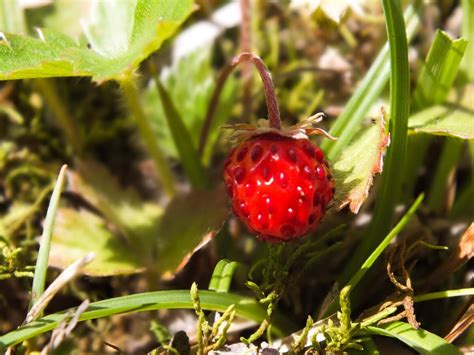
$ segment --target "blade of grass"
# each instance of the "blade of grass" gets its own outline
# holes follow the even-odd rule
[[[40,243],[34,275],[32,289],[32,297],[29,308],[31,309],[41,296],[43,294],[45,287],[49,256],[51,247],[51,240],[54,223],[63,185],[65,178],[65,174],[67,169],[67,165],[63,165],[60,170],[48,207]]]
[[[389,41],[391,70],[390,81],[390,115],[389,128],[392,142],[388,150],[378,196],[375,206],[372,222],[367,233],[358,247],[339,278],[341,284],[345,284],[351,277],[354,270],[358,270],[361,264],[391,228],[395,204],[398,202],[402,183],[402,172],[400,168],[405,160],[409,109],[410,90],[409,81],[408,50],[407,39],[400,0],[382,0],[383,5]]]
[[[424,199],[424,195],[420,194],[414,203],[397,224],[370,255],[357,271],[344,286],[351,286],[351,291],[353,291],[355,287],[380,256],[394,238],[401,232],[412,217]],[[335,312],[338,306],[338,295],[337,295],[326,310],[323,310],[322,316],[325,317]]]
[[[113,315],[134,312],[139,312],[162,309],[193,309],[193,304],[189,290],[169,290],[144,293],[114,298],[96,302],[90,304],[87,310],[80,315],[79,321],[108,317]],[[234,303],[237,315],[254,321],[260,322],[267,317],[266,310],[254,299],[230,293],[218,293],[210,291],[200,291],[199,293],[202,309],[223,312]],[[16,344],[56,328],[69,312],[74,313],[74,308],[58,313],[51,314],[19,328],[0,337],[0,350]],[[297,328],[292,321],[278,314],[274,314],[272,321],[272,329],[277,336],[282,336],[289,331],[293,331]]]
[[[367,113],[377,100],[388,81],[390,73],[390,61],[389,44],[387,43],[380,52],[369,70],[353,95],[347,104],[343,112],[337,119],[329,131],[332,136],[339,137],[337,141],[324,140],[321,146],[330,160],[334,160],[342,151],[346,147],[357,132],[360,125],[364,119]],[[418,0],[415,5],[411,5],[405,10],[406,30],[407,40],[411,41],[420,22],[417,11],[420,6]]]
[[[66,268],[61,273],[49,286],[46,290],[29,311],[25,319],[24,324],[29,323],[34,320],[41,316],[44,310],[56,294],[63,289],[64,286],[68,283],[75,277],[76,277],[83,268],[94,259],[95,255],[92,252],[77,260]]]
[[[474,288],[463,288],[465,289],[448,290],[436,292],[425,294],[415,296],[414,299],[415,302],[420,302],[438,299],[450,298],[452,297],[473,296],[474,294]]]
[[[438,30],[431,46],[429,50],[424,64],[421,70],[413,96],[412,107],[412,113],[434,105],[444,103],[451,89],[458,72],[458,69],[466,49],[467,41],[462,38],[454,40],[445,32]],[[431,137],[423,136],[421,137],[410,137],[408,143],[408,149],[411,153],[404,164],[404,192],[405,198],[411,198],[419,168],[423,161],[431,141]]]
[[[206,175],[200,159],[197,150],[193,145],[191,136],[181,117],[168,93],[159,80],[155,76],[154,81],[159,94],[165,115],[166,120],[178,152],[185,172],[194,187],[203,188],[207,185],[208,179],[206,179]]]
[[[373,334],[397,338],[421,354],[432,355],[459,355],[461,353],[456,347],[437,335],[429,332],[423,329],[415,329],[410,324],[402,322],[394,322],[388,324],[375,327],[376,326],[371,326],[367,327],[368,331]]]
[[[474,82],[474,23],[474,1],[470,0],[462,0],[461,4],[463,12],[462,31],[463,36],[469,41],[470,45],[468,46],[464,60],[462,64],[463,68],[467,74],[467,78],[469,82]]]
[[[413,94],[412,111],[422,109],[435,104],[440,104],[444,103],[450,91],[458,72],[459,67],[468,43],[464,38],[454,40],[446,33],[438,29],[418,78],[417,85]]]
[[[175,194],[174,180],[171,170],[163,154],[155,136],[150,122],[146,116],[140,103],[139,94],[134,79],[130,77],[125,77],[120,82],[120,86],[129,108],[133,116],[138,127],[138,129],[153,160],[156,168],[160,176],[161,182],[165,191],[170,198]]]
[[[238,263],[234,261],[230,261],[226,259],[222,259],[224,260],[220,260],[214,269],[208,289],[213,291],[220,292],[228,292],[230,288],[231,280],[232,282],[232,277],[238,265]]]

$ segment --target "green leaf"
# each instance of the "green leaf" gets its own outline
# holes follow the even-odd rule
[[[223,259],[218,262],[214,269],[208,289],[213,291],[220,292],[229,292],[230,286],[234,272],[238,265],[238,263],[234,261],[230,261],[226,259]]]
[[[450,38],[447,34],[441,31],[437,31],[433,42],[429,50],[417,81],[417,84],[414,92],[411,112],[413,113],[437,104],[443,104],[451,89],[457,74],[460,62],[466,49],[466,40],[462,39],[454,40]],[[431,141],[430,137],[421,136],[411,136],[408,141],[408,150],[410,153],[406,158],[404,165],[404,181],[405,191],[404,195],[408,198],[412,196],[417,177],[417,173],[425,157]]]
[[[371,326],[367,328],[370,333],[389,337],[393,337],[398,339],[406,344],[419,353],[429,355],[458,355],[462,353],[457,348],[440,337],[423,329],[415,329],[409,324],[402,322],[394,322],[389,324],[375,327]]]
[[[56,76],[92,76],[95,81],[118,79],[123,75],[136,69],[142,60],[161,47],[162,43],[172,35],[193,10],[193,0],[176,1],[172,0],[139,0],[117,1],[109,0],[107,1],[95,1],[91,20],[85,27],[85,35],[90,46],[90,50],[85,43],[79,43],[67,36],[54,31],[39,31],[39,38],[34,38],[12,34],[5,34],[5,40],[0,42],[0,80],[7,80],[27,78],[40,78]]]
[[[106,317],[118,314],[163,309],[194,309],[189,290],[172,290],[151,292],[119,297],[91,303],[85,312],[79,316],[79,321],[82,321]],[[230,305],[234,304],[237,315],[258,322],[267,318],[266,310],[254,299],[228,293],[224,294],[210,291],[199,291],[200,303],[204,310],[224,312]],[[75,308],[61,312],[49,315],[28,324],[4,335],[0,336],[0,350],[54,329],[63,321],[68,313],[74,314]],[[296,329],[291,320],[284,318],[276,312],[272,319],[272,330],[281,337],[286,329],[292,330]]]
[[[179,103],[176,108],[190,134],[193,146],[197,148],[204,118],[206,114],[208,105],[215,86],[215,71],[211,62],[212,46],[206,46],[182,58],[171,67],[161,73],[160,80],[166,90],[175,103]],[[156,134],[159,138],[160,144],[170,156],[178,157],[178,152],[172,135],[168,126],[161,102],[156,88],[150,85],[146,90],[144,96],[144,105],[147,114],[154,123]],[[234,76],[230,76],[227,81],[221,94],[217,111],[210,130],[207,144],[203,157],[203,163],[208,165],[214,145],[219,138],[220,128],[230,116],[230,112],[234,106],[238,93],[238,81]]]
[[[466,40],[462,38],[454,40],[447,34],[441,30],[437,30],[435,38],[431,46],[417,81],[417,85],[413,95],[415,108],[424,108],[434,104],[442,104],[447,97],[457,74],[460,63],[468,44]]]
[[[166,120],[180,157],[180,161],[186,174],[195,188],[203,188],[209,183],[196,148],[193,144],[190,134],[183,122],[182,118],[177,110],[175,105],[165,89],[158,79],[156,79],[156,84],[164,111]]]
[[[464,69],[467,74],[467,77],[470,82],[474,82],[474,67],[472,63],[474,62],[474,2],[471,0],[462,0],[461,4],[463,12],[462,31],[462,35],[465,36],[469,43],[462,65]]]
[[[399,200],[402,186],[402,172],[400,168],[405,160],[406,154],[408,119],[410,105],[410,97],[408,51],[406,30],[400,0],[383,0],[383,4],[390,50],[390,116],[389,127],[391,143],[385,159],[385,165],[371,223],[369,230],[347,264],[339,278],[340,283],[344,284],[348,281],[353,273],[379,244],[384,236],[391,230],[395,206]]]
[[[454,297],[470,296],[474,296],[474,288],[466,288],[462,289],[448,290],[441,291],[425,294],[415,296],[414,299],[415,302],[420,302],[438,299],[442,299]]]
[[[130,241],[124,240],[108,229],[106,223],[103,219],[89,211],[82,209],[77,211],[69,208],[63,208],[58,211],[56,223],[53,236],[49,264],[62,269],[66,267],[91,251],[95,253],[95,259],[82,270],[85,274],[93,276],[108,276],[135,273],[143,270],[145,266],[140,254],[140,250]]]
[[[350,286],[352,291],[388,246],[391,242],[403,229],[410,220],[423,200],[424,196],[425,195],[421,194],[397,224],[385,237],[377,247],[367,258],[364,262],[352,276],[345,286]],[[335,312],[338,304],[338,299],[339,295],[335,295],[332,302],[328,306],[322,313],[324,317]]]
[[[353,213],[358,213],[360,207],[367,197],[369,190],[372,185],[374,175],[382,172],[383,166],[383,156],[389,143],[389,138],[386,132],[385,121],[381,116],[375,124],[368,128],[353,142],[345,149],[343,154],[335,163],[333,169],[334,176],[336,180],[336,200],[341,208],[349,203],[350,208]]]
[[[125,262],[130,267],[118,269],[120,273],[136,271],[140,267],[156,267],[167,278],[183,267],[194,252],[211,240],[226,218],[228,211],[223,187],[208,191],[193,190],[188,194],[177,196],[169,203],[164,213],[158,205],[142,201],[133,190],[121,187],[110,173],[97,163],[82,161],[75,163],[80,173],[70,173],[70,190],[80,195],[102,214],[107,222],[112,224],[114,232],[113,244],[111,240],[110,230],[104,227],[104,221],[98,221],[89,215],[74,216],[70,213],[64,218],[71,217],[72,221],[64,222],[65,229],[70,229],[69,224],[76,224],[78,219],[89,220],[93,228],[88,232],[90,236],[90,245],[88,251],[107,254],[107,248],[116,248],[119,255],[125,247],[132,254]],[[57,237],[64,239],[60,242],[64,245],[74,247],[79,234],[65,233],[63,238],[59,232]],[[87,272],[100,274],[100,270],[93,271],[94,261]],[[108,266],[107,273],[113,272],[113,268]],[[65,247],[58,257],[66,253]],[[140,256],[140,260],[137,264],[135,256]],[[96,249],[94,244],[94,240],[98,241]],[[157,249],[158,257],[154,254]]]
[[[331,127],[330,134],[338,138],[337,141],[324,140],[321,146],[329,159],[335,159],[350,142],[357,132],[367,113],[379,98],[389,78],[390,72],[390,60],[389,46],[387,42],[380,52],[369,70],[353,95],[346,105],[343,112]],[[406,24],[406,35],[409,42],[412,39],[419,24],[419,18],[416,12],[417,6],[410,5],[406,10],[404,15]]]
[[[161,220],[158,232],[158,256],[157,258],[158,268],[165,277],[170,277],[184,266],[195,251],[207,244],[214,236],[223,224],[229,212],[226,201],[226,195],[222,186],[220,186],[210,191],[192,191],[185,195],[178,196],[171,201],[166,210]]]
[[[155,204],[143,201],[133,189],[122,187],[114,176],[102,165],[96,162],[82,160],[75,163],[77,171],[69,173],[70,189],[71,191],[80,195],[103,214],[108,221],[113,223],[123,236],[131,242],[139,243],[142,242],[144,248],[148,249],[157,236],[159,219],[163,212],[161,208]]]
[[[455,137],[465,139],[474,139],[474,111],[465,107],[448,105],[437,105],[421,111],[410,117],[408,126],[411,134],[422,133]]]

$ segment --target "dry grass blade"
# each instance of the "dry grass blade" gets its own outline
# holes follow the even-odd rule
[[[474,323],[474,304],[471,304],[467,310],[461,317],[457,322],[450,332],[443,338],[450,343],[451,343],[455,340],[464,332],[471,327]]]
[[[80,273],[81,270],[95,258],[95,254],[91,252],[86,255],[69,266],[56,278],[35,303],[28,313],[24,322],[23,325],[31,322],[37,319],[42,313],[51,300],[67,283]]]
[[[89,300],[84,300],[75,312],[71,312],[70,317],[65,317],[65,320],[54,330],[52,334],[51,339],[48,345],[41,350],[41,355],[46,355],[58,347],[67,335],[71,334],[71,333],[79,321],[80,315],[88,308],[89,304]]]

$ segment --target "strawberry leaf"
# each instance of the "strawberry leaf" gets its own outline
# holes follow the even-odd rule
[[[340,209],[348,205],[353,213],[357,213],[368,195],[370,187],[372,186],[374,175],[383,171],[383,156],[390,141],[385,128],[385,121],[382,116],[374,125],[369,128],[346,148],[339,160],[335,161],[333,170],[336,181],[336,194],[335,198]]]
[[[229,209],[227,208],[224,187],[220,186],[212,191],[193,191],[186,195],[177,196],[170,204],[167,208],[161,220],[158,236],[158,267],[161,273],[166,277],[170,277],[175,273],[181,270],[186,264],[195,251],[207,244],[222,226],[228,214]]]
[[[106,80],[119,79],[125,74],[136,69],[142,60],[161,47],[162,43],[172,35],[193,10],[193,0],[161,0],[157,1],[145,0],[109,1],[95,1],[90,21],[84,25],[86,41],[78,42],[63,34],[49,30],[38,31],[38,38],[5,33],[0,39],[0,80],[7,80],[27,78],[39,78],[65,76],[92,76],[94,80],[100,82]]]
[[[93,251],[96,255],[94,261],[86,266],[83,272],[88,275],[97,276],[108,276],[133,273],[141,271],[144,267],[140,259],[138,250],[131,244],[127,245],[124,241],[116,236],[106,225],[105,221],[98,216],[84,209],[79,210],[75,210],[68,208],[60,208],[57,214],[53,234],[49,262],[51,266],[62,268],[66,267],[89,252]]]
[[[71,172],[69,176],[70,186],[70,191],[79,195],[100,211],[107,221],[112,223],[115,227],[128,241],[137,243],[141,241],[145,250],[149,250],[149,246],[156,236],[160,217],[162,213],[162,209],[157,205],[152,203],[143,201],[133,189],[127,189],[121,186],[115,178],[105,167],[96,162],[90,161],[79,161],[75,163],[78,172]]]

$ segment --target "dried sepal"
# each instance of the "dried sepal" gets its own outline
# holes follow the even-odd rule
[[[292,126],[285,128],[277,129],[270,127],[269,121],[265,119],[259,119],[256,126],[248,123],[229,125],[222,126],[223,128],[233,130],[228,139],[235,144],[251,139],[252,137],[264,134],[276,134],[285,137],[296,139],[309,139],[309,136],[314,135],[323,135],[327,138],[333,140],[337,139],[324,130],[315,126],[318,123],[325,117],[324,113],[320,112],[309,117],[303,121]]]

